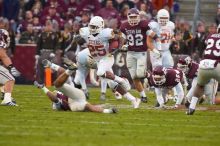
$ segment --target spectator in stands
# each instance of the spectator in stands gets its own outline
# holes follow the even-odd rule
[[[43,10],[42,15],[48,15],[50,12],[49,13],[51,5],[53,5],[56,10],[57,14],[57,16],[61,16],[59,17],[63,18],[67,9],[66,3],[62,0],[48,0]]]
[[[79,5],[76,0],[69,0],[69,3],[67,5],[67,11],[65,15],[65,19],[67,20],[72,19],[76,16],[77,16],[78,10],[77,12],[77,7],[78,9]]]
[[[43,9],[42,2],[40,1],[36,1],[36,2],[31,9],[32,12],[34,16],[36,16],[40,17]]]
[[[19,0],[3,0],[3,17],[7,18],[9,21],[12,29],[15,33],[16,30],[18,18],[18,16],[20,8]]]
[[[64,23],[63,19],[59,16],[56,10],[56,9],[55,5],[51,5],[49,9],[49,14],[48,15],[44,15],[41,20],[41,24],[45,24],[46,20],[57,21],[59,25],[60,28],[63,28]]]
[[[76,56],[75,54],[77,47],[76,43],[74,41],[74,37],[75,37],[72,31],[72,24],[71,24],[67,22],[64,26],[64,31],[62,31],[60,41],[61,39],[61,47],[67,58],[75,62],[76,62]]]
[[[220,23],[220,8],[218,8],[217,13],[215,17],[215,20],[217,27]]]
[[[129,9],[132,8],[136,7],[135,6],[135,5],[134,1],[128,0],[115,0],[117,1],[113,1],[113,5],[119,12],[122,11],[122,10],[125,5],[129,7]],[[105,1],[104,2],[105,4]]]
[[[25,18],[21,23],[20,22],[21,26],[19,31],[21,32],[26,31],[27,24],[33,23],[33,16],[32,11],[26,11],[25,14]]]
[[[33,19],[33,29],[35,33],[39,34],[42,30],[42,25],[40,23],[39,17],[38,16],[34,16]]]
[[[121,8],[120,17],[120,23],[122,23],[126,21],[127,21],[127,16],[129,9],[130,9],[128,5],[124,5],[122,9]]]
[[[113,6],[113,0],[106,0],[105,3],[105,7],[99,10],[96,14],[97,16],[101,16],[105,21],[108,21],[113,18],[119,19],[119,14],[117,13],[119,13]]]
[[[215,23],[214,23],[208,26],[208,35],[216,33],[217,29],[217,27]]]
[[[199,52],[199,56],[201,59],[204,49],[205,51],[206,46],[205,41],[207,36],[204,23],[199,23],[201,24],[198,24],[196,33],[194,37],[192,43],[193,41],[192,46],[192,53]]]
[[[78,7],[77,12],[78,10],[78,15],[80,15],[81,11],[83,11],[84,8],[89,9],[90,9],[91,13],[92,11],[94,15],[95,14],[101,9],[101,5],[99,1],[100,0],[81,0],[81,1]]]
[[[19,42],[21,44],[35,44],[36,43],[38,34],[34,32],[33,28],[33,24],[29,23],[28,25],[27,23],[27,27],[26,31],[22,32]]]
[[[184,41],[183,42],[182,34],[180,32],[176,32],[175,37],[175,41],[173,41],[170,47],[171,53],[177,55],[187,54],[188,56],[189,52],[189,51]]]
[[[57,51],[60,49],[59,36],[56,32],[54,32],[53,24],[51,20],[47,20],[45,24],[45,26],[44,30],[39,36],[37,43],[37,49],[36,47],[37,53],[35,57],[37,61],[36,63],[37,67],[37,74],[36,72],[37,77],[36,77],[38,82],[42,84],[43,82],[44,84],[44,68],[42,64],[41,65],[42,60],[46,59],[50,60],[60,56],[57,56],[55,57],[56,50]],[[56,64],[60,64],[60,62],[55,62]]]
[[[87,27],[89,23],[90,19],[90,16],[91,14],[89,9],[84,9],[81,13],[81,27]]]
[[[72,31],[74,36],[79,34],[80,24],[79,22],[75,20],[72,25]]]

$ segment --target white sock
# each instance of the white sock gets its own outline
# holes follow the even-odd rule
[[[136,98],[128,92],[123,95],[127,100],[128,100],[132,102],[136,100]]]
[[[11,94],[12,93],[5,93],[4,95],[4,99],[5,103],[11,102],[12,101]]]
[[[73,75],[71,74],[75,71],[67,69],[65,72],[66,74],[70,76],[71,75]]]
[[[74,84],[71,76],[69,76],[66,82],[67,84],[75,86],[74,85]]]
[[[189,108],[194,109],[196,108],[196,103],[197,105],[198,98],[193,96],[191,100],[191,102]]]
[[[48,91],[49,91],[45,86],[41,89],[43,90],[46,95]]]
[[[123,82],[124,79],[116,75],[115,76],[114,82],[115,80],[118,84],[119,83]]]
[[[106,93],[107,87],[107,80],[103,79],[101,79],[101,91],[102,93]]]
[[[164,105],[164,100],[162,96],[157,96],[157,100],[160,105]]]
[[[51,64],[50,68],[53,70],[58,71],[58,69],[61,67],[59,65],[52,63]]]
[[[143,89],[143,91],[139,92],[140,96],[142,97],[146,97],[146,95],[144,91]]]
[[[112,109],[105,109],[104,108],[103,113],[108,113],[106,114],[112,113]]]
[[[176,103],[176,104],[180,105],[182,102],[184,97],[182,96],[178,96]]]

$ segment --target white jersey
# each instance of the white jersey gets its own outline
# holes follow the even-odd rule
[[[86,40],[91,56],[92,56],[98,61],[108,54],[109,52],[109,40],[113,38],[114,36],[113,29],[107,28],[103,29],[100,33],[95,36],[94,35],[90,35],[89,28],[87,27],[85,27],[80,29],[80,35]]]
[[[166,26],[161,26],[157,23],[159,22],[152,21],[147,25],[160,37],[161,41],[161,46],[162,50],[169,50],[170,45],[172,41],[174,34],[174,32],[175,26],[173,22],[169,21]]]

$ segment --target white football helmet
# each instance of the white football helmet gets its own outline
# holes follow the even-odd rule
[[[104,27],[104,21],[102,17],[98,16],[93,16],[95,17],[92,17],[89,24],[89,28],[90,34],[97,34],[101,32],[101,31]]]
[[[163,26],[167,25],[167,24],[169,21],[170,17],[169,12],[165,9],[160,9],[157,14],[157,20],[160,25]]]
[[[0,47],[6,48],[9,47],[10,43],[10,37],[8,31],[4,29],[0,29],[0,44],[1,46]]]

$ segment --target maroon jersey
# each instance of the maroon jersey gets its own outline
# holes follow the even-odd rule
[[[199,64],[195,62],[192,62],[189,68],[189,70],[187,74],[186,75],[187,78],[192,79],[195,77],[197,77],[198,72]]]
[[[147,50],[146,40],[147,32],[150,29],[148,25],[148,21],[144,20],[141,20],[138,25],[133,26],[129,25],[129,23],[127,21],[121,24],[120,28],[121,32],[123,32],[126,36],[126,38],[128,42],[128,51],[143,52]]]
[[[220,62],[220,34],[213,34],[209,36],[208,36],[206,40],[206,44],[207,44],[206,48],[204,52],[204,59],[208,59],[215,60],[219,62]]]
[[[61,109],[65,111],[68,110],[70,110],[68,103],[68,97],[62,94],[57,93],[57,99],[58,97],[61,101]]]
[[[166,78],[165,84],[164,82],[162,85],[157,85],[155,84],[153,79],[152,74],[150,75],[149,84],[151,86],[153,86],[157,88],[171,88],[175,87],[178,83],[180,83],[183,78],[183,74],[182,71],[178,70],[179,69],[167,68],[167,72],[165,76]]]

